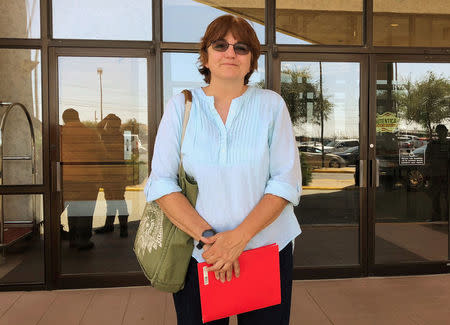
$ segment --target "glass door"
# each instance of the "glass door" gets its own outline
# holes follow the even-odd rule
[[[303,232],[296,240],[294,254],[294,265],[297,278],[308,278],[318,276],[356,276],[364,273],[365,258],[364,252],[365,224],[366,170],[366,159],[367,137],[362,135],[366,132],[367,107],[365,103],[366,77],[364,58],[360,56],[347,56],[331,55],[325,56],[285,55],[280,58],[280,92],[286,103],[291,116],[301,162],[303,177],[303,190],[300,202],[295,211]]]
[[[148,173],[149,150],[148,138],[148,58],[139,51],[116,55],[112,52],[96,53],[83,53],[75,57],[69,50],[61,49],[55,55],[57,100],[54,118],[57,124],[56,136],[53,140],[57,143],[58,151],[55,162],[56,184],[59,205],[56,214],[57,224],[55,228],[59,228],[59,276],[64,279],[74,275],[109,275],[141,272],[133,251],[134,238],[145,203],[143,189]]]
[[[449,258],[449,212],[450,148],[450,63],[436,62],[422,62],[409,58],[395,58],[379,57],[376,61],[375,75],[376,79],[373,107],[373,120],[375,125],[371,133],[371,139],[375,141],[375,150],[371,152],[374,162],[372,176],[374,180],[372,187],[375,201],[373,239],[374,251],[372,260],[374,273],[389,269],[393,270],[410,264],[409,273],[422,267],[423,272],[445,272]]]

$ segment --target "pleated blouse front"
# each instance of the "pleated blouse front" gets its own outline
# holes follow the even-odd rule
[[[181,151],[185,171],[197,181],[199,188],[196,210],[216,231],[220,232],[234,229],[240,224],[266,193],[282,197],[290,201],[278,218],[250,240],[246,250],[274,243],[278,244],[280,250],[302,232],[292,207],[299,203],[301,191],[301,172],[298,152],[288,111],[282,97],[272,91],[249,87],[244,94],[232,101],[225,125],[214,106],[214,96],[207,96],[201,88],[192,90],[193,99],[190,117]],[[148,201],[155,200],[170,193],[181,191],[177,183],[177,172],[179,163],[181,132],[184,113],[184,95],[180,94],[173,97],[167,104],[157,134],[152,162],[152,170],[145,188],[145,193]],[[193,256],[200,262],[204,261],[201,255],[202,251],[194,247]]]

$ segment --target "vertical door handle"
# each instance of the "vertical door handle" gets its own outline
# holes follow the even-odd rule
[[[362,188],[366,188],[367,186],[367,160],[359,160],[359,187]]]
[[[370,172],[369,170],[370,176],[370,185],[372,188],[376,188],[379,187],[379,174],[380,176],[379,167],[379,160],[377,159],[371,159],[370,162]]]
[[[57,192],[61,192],[61,164],[60,162],[56,162],[56,166],[55,170],[56,174],[56,190]]]
[[[380,174],[380,169],[379,171],[380,164],[378,159],[375,159],[376,176],[376,180],[375,185],[377,189],[380,185],[380,180],[379,182]]]

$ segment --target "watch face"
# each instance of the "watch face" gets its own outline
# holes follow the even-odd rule
[[[209,230],[204,231],[202,235],[206,238],[211,237],[215,235],[215,232],[213,230],[209,229]]]

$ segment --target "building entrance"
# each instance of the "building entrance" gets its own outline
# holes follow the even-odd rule
[[[55,140],[59,149],[55,158],[57,197],[55,209],[54,228],[59,237],[58,281],[62,287],[74,286],[74,278],[84,280],[102,275],[102,279],[119,274],[132,274],[142,276],[132,248],[136,232],[145,203],[143,190],[148,174],[148,101],[147,80],[148,59],[134,52],[133,56],[116,55],[110,51],[107,58],[90,50],[80,56],[70,56],[62,51],[54,54],[58,89],[55,117],[57,124]]]
[[[372,176],[374,180],[372,198],[375,202],[373,213],[373,267],[374,271],[402,269],[399,265],[418,264],[424,268],[438,272],[446,269],[449,258],[449,203],[450,137],[448,131],[450,127],[450,64],[437,61],[433,62],[420,62],[414,58],[402,58],[394,60],[380,56],[376,64],[374,77],[376,81],[374,86],[376,93],[373,99],[372,117],[376,125],[371,131],[371,137],[377,145],[370,153],[374,163]]]

